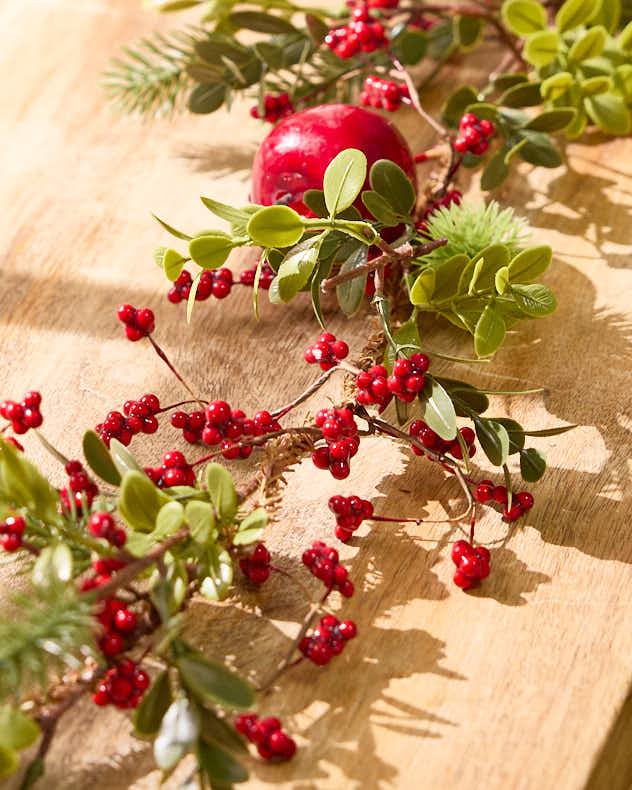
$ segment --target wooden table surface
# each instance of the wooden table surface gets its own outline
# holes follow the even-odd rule
[[[294,761],[276,768],[252,760],[249,789],[279,785],[292,790],[458,788],[537,790],[624,789],[632,784],[630,714],[625,704],[632,678],[632,533],[630,527],[631,334],[632,142],[588,134],[584,142],[567,145],[568,167],[550,171],[519,168],[499,196],[531,220],[538,242],[551,244],[557,254],[545,281],[557,292],[560,307],[552,318],[520,325],[492,365],[452,369],[453,374],[496,389],[544,386],[547,392],[523,398],[498,398],[491,409],[535,428],[570,422],[582,426],[566,435],[540,441],[551,468],[535,490],[536,506],[509,534],[494,514],[480,521],[479,539],[495,543],[491,575],[481,588],[466,596],[452,585],[449,546],[457,534],[443,525],[363,527],[360,539],[340,551],[359,590],[344,612],[358,621],[360,636],[329,668],[300,665],[261,704],[262,711],[279,715],[300,746]],[[302,350],[318,331],[308,304],[300,300],[285,309],[265,304],[259,324],[251,315],[249,291],[199,305],[191,328],[185,327],[184,310],[170,305],[150,253],[166,236],[149,218],[150,209],[186,229],[208,226],[208,214],[197,198],[204,193],[241,204],[247,199],[250,162],[264,130],[241,103],[229,114],[146,123],[117,116],[107,107],[97,81],[110,56],[127,40],[182,20],[159,20],[129,0],[1,0],[0,233],[3,245],[0,327],[0,395],[13,398],[34,387],[44,392],[45,433],[66,455],[79,455],[81,433],[126,399],[154,390],[166,401],[179,395],[179,388],[147,346],[125,342],[114,311],[123,300],[156,310],[158,337],[200,393],[223,397],[247,411],[279,405],[312,381],[314,371],[302,362]],[[291,475],[279,520],[266,537],[281,566],[292,569],[307,541],[332,534],[326,499],[337,491],[371,497],[378,511],[440,518],[442,500],[453,514],[460,506],[458,491],[437,469],[399,448],[374,441],[364,444],[348,481],[340,485],[307,463]],[[88,700],[64,720],[42,786],[62,790],[157,788],[159,779],[148,744],[131,738],[129,720],[114,710],[97,711]],[[258,593],[239,592],[221,607],[196,602],[191,634],[209,655],[226,659],[255,679],[268,674],[306,610],[290,589],[275,578]],[[368,316],[347,323],[331,310],[331,329],[348,337],[354,354],[362,348]],[[469,342],[429,320],[429,344],[467,354]],[[397,120],[417,150],[431,137],[416,117],[404,110]],[[167,424],[154,442],[135,445],[142,460],[155,462],[174,437]],[[63,476],[31,435],[26,448],[61,484]],[[468,81],[461,69],[453,79]]]

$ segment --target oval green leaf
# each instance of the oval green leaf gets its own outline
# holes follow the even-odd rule
[[[503,317],[499,310],[492,304],[487,304],[476,324],[474,335],[474,343],[477,356],[482,357],[490,356],[498,350],[502,344],[504,340],[506,328]]]
[[[237,510],[237,497],[231,474],[224,467],[216,463],[209,463],[205,470],[205,480],[209,496],[221,521],[227,522],[232,520]]]
[[[547,22],[546,10],[540,3],[535,0],[506,0],[501,7],[501,13],[502,19],[506,26],[516,35],[523,37],[546,28]]]
[[[136,732],[143,737],[152,737],[159,732],[162,720],[173,700],[169,679],[168,671],[164,670],[156,676],[148,691],[144,694],[140,705],[136,708],[133,719]]]
[[[189,244],[189,253],[193,261],[204,270],[211,270],[221,267],[227,259],[233,247],[233,243],[230,237],[223,235],[204,235],[193,238]]]
[[[265,247],[289,247],[300,241],[304,231],[304,221],[300,215],[288,206],[276,205],[261,209],[250,218],[247,227],[247,232],[254,242]]]
[[[521,476],[525,482],[537,482],[543,475],[546,469],[546,461],[544,455],[539,451],[534,448],[528,448],[520,452],[520,464]]]
[[[550,266],[552,259],[552,249],[546,245],[542,245],[524,250],[513,258],[509,265],[509,278],[512,283],[527,283],[536,279],[544,273]]]
[[[572,46],[569,52],[569,60],[577,62],[600,56],[603,51],[608,35],[606,30],[603,26],[599,25],[589,29],[585,34],[577,39]]]
[[[534,318],[543,317],[549,315],[556,310],[557,304],[555,297],[549,288],[542,284],[538,283],[527,285],[513,285],[511,290],[518,307],[527,315]]]
[[[121,480],[121,476],[105,444],[93,430],[89,430],[84,434],[83,441],[83,451],[85,459],[92,470],[104,481],[114,486],[120,485]]]
[[[209,114],[219,109],[224,103],[226,96],[226,84],[218,82],[205,82],[197,85],[189,96],[188,103],[188,108],[192,113],[199,114]]]
[[[214,705],[218,703],[231,708],[242,709],[250,707],[254,700],[254,694],[252,688],[236,674],[230,671],[222,664],[208,660],[199,653],[192,651],[179,656],[175,662],[179,670],[183,683],[198,699],[204,705]]]
[[[350,148],[340,152],[330,163],[325,172],[323,182],[323,188],[326,205],[330,215],[335,216],[351,206],[358,196],[366,180],[367,162],[365,154],[357,149]]]
[[[557,13],[555,19],[555,23],[558,30],[562,33],[575,28],[588,22],[599,10],[601,4],[601,0],[566,0]]]
[[[423,418],[430,428],[436,432],[442,439],[449,441],[455,439],[457,426],[455,408],[449,395],[441,384],[434,377],[427,376],[424,391],[420,395],[420,400],[422,404]]]
[[[556,30],[544,30],[532,34],[527,38],[524,49],[524,57],[528,62],[537,67],[545,66],[553,62],[557,56],[559,44],[559,36]]]
[[[387,159],[379,159],[372,165],[369,176],[371,188],[380,194],[394,210],[397,213],[403,216],[408,216],[414,207],[416,199],[415,192],[413,185],[401,168],[393,162]]]
[[[506,462],[509,452],[509,437],[507,431],[503,425],[496,421],[477,417],[473,417],[477,437],[485,454],[492,464],[496,466],[501,466]]]
[[[154,530],[158,514],[163,506],[170,502],[169,498],[155,486],[143,472],[129,471],[123,476],[118,502],[119,511],[121,516],[132,529],[149,534]]]
[[[197,750],[200,769],[206,774],[213,787],[226,787],[234,783],[239,783],[247,781],[249,775],[245,767],[224,751],[214,744],[201,740],[198,744]]]

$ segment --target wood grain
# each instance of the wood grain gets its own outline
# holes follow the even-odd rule
[[[480,522],[480,540],[493,542],[492,573],[482,588],[466,596],[452,586],[449,544],[457,534],[441,525],[366,527],[341,553],[359,590],[344,612],[357,620],[361,636],[326,671],[300,665],[260,707],[279,716],[301,747],[293,763],[275,768],[252,760],[249,788],[365,790],[469,787],[490,790],[576,790],[620,787],[630,763],[630,731],[617,722],[632,681],[630,486],[631,306],[632,142],[588,134],[584,143],[567,145],[568,167],[550,171],[519,170],[502,190],[501,198],[531,220],[538,241],[552,244],[558,255],[546,279],[561,303],[553,318],[519,325],[493,365],[451,371],[490,388],[545,386],[545,394],[494,400],[492,413],[506,414],[533,428],[565,422],[581,424],[572,434],[540,441],[551,470],[535,490],[536,505],[524,522],[508,531],[491,515]],[[265,304],[259,324],[252,317],[249,292],[200,305],[191,328],[184,326],[183,311],[168,305],[150,253],[165,237],[148,216],[150,209],[182,228],[204,227],[209,221],[198,194],[243,204],[248,194],[249,167],[262,129],[240,104],[233,113],[144,124],[111,114],[98,87],[99,74],[119,45],[165,23],[125,0],[0,0],[1,61],[5,87],[0,97],[1,227],[3,243],[0,339],[0,391],[12,398],[33,387],[43,390],[46,435],[68,455],[79,454],[81,432],[125,399],[152,390],[167,403],[181,392],[148,347],[126,343],[113,312],[124,299],[157,310],[158,337],[199,392],[226,398],[246,410],[282,404],[313,379],[299,353],[317,331],[305,300],[282,309]],[[331,534],[326,498],[337,490],[373,498],[377,511],[439,518],[443,502],[453,514],[461,505],[458,489],[433,466],[393,445],[367,440],[344,485],[306,464],[288,477],[288,496],[267,540],[284,568],[294,569],[306,541]],[[63,722],[43,786],[64,790],[157,788],[159,780],[148,745],[131,737],[128,719],[110,710],[98,714],[88,700]],[[190,638],[258,680],[267,674],[297,628],[305,609],[292,590],[275,579],[258,594],[241,591],[223,605],[194,604]],[[468,354],[468,341],[430,319],[425,326],[428,345]],[[353,354],[361,350],[368,316],[345,322],[328,308],[331,330],[349,337]],[[431,138],[427,128],[405,110],[397,119],[417,150]],[[143,460],[155,461],[174,439],[166,425],[155,442],[135,445]],[[598,772],[610,732],[616,732],[618,772]],[[29,435],[26,448],[61,483],[60,471]],[[490,67],[482,57],[474,81]],[[457,67],[453,80],[468,81]]]

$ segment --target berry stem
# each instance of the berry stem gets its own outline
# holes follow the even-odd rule
[[[317,437],[317,439],[322,438],[322,432],[319,428],[308,426],[294,427],[280,429],[260,436],[255,436],[237,443],[233,443],[230,447],[239,448],[246,446],[257,446],[263,444],[269,440],[283,435],[294,434],[306,434]],[[222,454],[223,451],[220,449],[190,464],[193,467],[201,464]]]
[[[205,403],[198,398],[190,387],[172,364],[165,353],[155,340],[151,334],[147,335],[147,336],[155,351],[159,357],[167,366],[172,373],[177,378],[194,400],[197,403],[203,408],[205,407]]]
[[[69,459],[65,456],[52,445],[37,428],[34,431],[44,448],[64,466],[69,463]]]
[[[260,693],[267,693],[277,679],[286,669],[297,664],[299,662],[292,662],[292,658],[299,644],[309,629],[314,618],[320,610],[320,605],[312,602],[307,615],[296,638],[293,640],[292,644],[285,657],[271,676],[263,685],[255,690]]]
[[[319,390],[322,385],[327,381],[332,374],[341,368],[340,364],[324,372],[316,381],[302,393],[286,405],[278,408],[270,412],[272,417],[278,420],[285,415],[295,407],[306,400],[312,395]]]
[[[391,56],[391,61],[408,88],[410,100],[411,104],[418,113],[437,133],[443,139],[451,142],[451,136],[447,128],[437,121],[428,113],[424,110],[416,87],[409,73],[396,57]]]
[[[201,401],[196,399],[194,400],[186,400],[163,407],[154,412],[153,411],[154,415],[166,412],[178,407],[186,405],[203,403],[202,404],[206,405],[209,403],[206,401]]]

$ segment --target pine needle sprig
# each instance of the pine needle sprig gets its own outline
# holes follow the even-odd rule
[[[46,595],[36,590],[28,594],[24,593],[16,595],[8,617],[0,621],[0,699],[10,698],[19,699],[23,692],[30,691],[38,684],[45,689],[47,679],[53,672],[67,668],[76,669],[81,666],[82,659],[93,654],[95,639],[94,603],[81,599],[69,591],[47,591]]]
[[[122,50],[128,58],[111,58],[111,68],[105,72],[103,85],[110,100],[114,101],[124,112],[141,114],[149,116],[168,115],[181,108],[187,93],[194,83],[186,69],[195,60],[194,45],[205,34],[202,29],[192,28],[187,31],[176,31],[168,35],[156,33]]]

